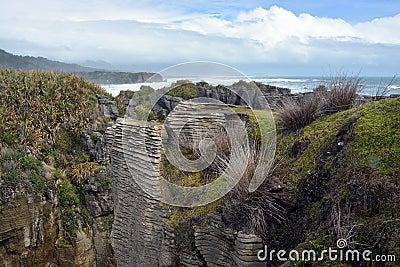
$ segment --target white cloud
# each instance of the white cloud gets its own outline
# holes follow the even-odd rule
[[[190,60],[210,60],[228,63],[243,63],[318,64],[326,66],[330,64],[379,64],[400,55],[400,15],[377,19],[365,23],[351,24],[341,19],[324,18],[305,14],[298,15],[274,5],[268,9],[258,8],[241,13],[232,19],[224,19],[208,14],[188,14],[181,11],[151,5],[151,1],[138,1],[130,3],[126,1],[93,1],[55,1],[49,0],[39,1],[22,0],[11,2],[0,10],[0,42],[0,47],[16,52],[45,56],[61,60],[73,61],[94,60],[100,59],[117,63],[180,62]],[[12,46],[12,42],[19,45]]]
[[[317,38],[329,38],[333,41],[356,41],[372,43],[395,44],[400,44],[400,14],[394,17],[378,19],[369,22],[353,25],[341,19],[324,18],[316,17],[306,14],[301,14],[297,16],[291,12],[277,6],[273,6],[269,9],[258,8],[248,12],[240,14],[235,20],[231,21],[222,20],[217,18],[201,18],[187,21],[175,27],[199,32],[203,34],[217,34],[229,37],[244,38],[250,39],[259,42],[264,45],[266,49],[275,47],[293,38],[297,38],[301,43],[306,44],[312,39]]]
[[[360,38],[368,42],[376,43],[391,44],[396,44],[396,45],[400,44],[400,14],[393,17],[390,17],[375,19],[369,22],[360,23],[355,25],[354,28],[358,33]]]

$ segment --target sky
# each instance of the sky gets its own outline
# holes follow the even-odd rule
[[[212,61],[232,66],[250,76],[319,76],[337,72],[360,73],[367,76],[387,76],[400,75],[400,0],[335,0],[283,0],[279,1],[257,0],[240,1],[204,0],[172,0],[168,1],[154,0],[28,0],[8,1],[0,0],[0,48],[17,55],[41,56],[65,62],[86,64],[90,61],[120,69],[135,71],[159,71],[171,65],[190,61]]]

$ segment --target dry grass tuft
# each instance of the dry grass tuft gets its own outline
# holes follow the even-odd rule
[[[361,90],[361,80],[358,76],[350,77],[343,75],[331,78],[326,86],[320,86],[314,93],[300,96],[296,99],[289,97],[278,107],[277,114],[284,130],[295,132],[309,124],[322,115],[329,114],[352,108],[356,101],[357,95]]]
[[[298,99],[288,98],[283,102],[281,106],[277,111],[277,113],[284,128],[292,131],[296,131],[311,123],[316,118],[317,114],[321,107],[321,103],[316,99],[315,95],[307,95],[302,98]]]

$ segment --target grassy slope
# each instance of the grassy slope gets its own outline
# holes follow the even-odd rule
[[[400,162],[400,133],[398,129],[400,122],[400,99],[390,99],[370,104],[354,109],[322,117],[295,134],[278,136],[277,160],[282,164],[273,173],[287,183],[287,192],[291,198],[288,211],[287,226],[273,226],[268,238],[274,244],[278,244],[282,247],[292,248],[296,244],[301,247],[321,248],[336,247],[335,243],[338,238],[345,238],[352,247],[362,249],[370,249],[377,253],[400,255]]]

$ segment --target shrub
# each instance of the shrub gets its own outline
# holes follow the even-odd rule
[[[175,97],[180,97],[186,100],[198,97],[197,86],[194,84],[189,82],[187,83],[180,84],[175,87],[171,86],[174,88],[172,90],[167,93],[167,95]]]
[[[10,185],[15,183],[19,179],[21,174],[21,170],[19,169],[8,169],[10,170],[6,170],[2,175],[2,180],[4,181],[5,185]]]
[[[81,163],[73,165],[71,167],[67,174],[71,181],[77,184],[81,183],[83,180],[88,178],[89,177],[94,175],[100,168],[97,162],[83,162],[85,163]]]
[[[64,178],[64,177],[61,171],[60,170],[56,170],[53,175],[54,179],[57,180]]]
[[[229,129],[229,138],[226,131],[217,132],[214,140],[217,147],[222,149],[217,150],[217,160],[211,164],[211,169],[218,173],[224,172],[226,178],[232,181],[239,179],[238,183],[229,193],[225,195],[222,210],[227,222],[231,222],[231,227],[253,233],[261,235],[265,234],[265,229],[267,229],[267,223],[272,220],[283,221],[283,210],[276,202],[266,184],[262,185],[254,192],[250,193],[249,190],[250,182],[255,174],[255,171],[258,165],[263,164],[260,160],[265,159],[273,147],[268,144],[266,148],[254,140],[248,145],[242,143],[243,139],[243,135],[249,135],[249,131],[245,132],[241,131],[239,126],[234,127]],[[258,127],[258,125],[248,123],[246,127]],[[267,173],[262,174],[267,176]]]
[[[60,182],[58,186],[59,188],[59,200],[61,205],[64,206],[72,206],[77,205],[81,202],[76,192],[76,190],[74,186],[69,182],[65,180]]]
[[[13,134],[8,132],[3,135],[3,139],[6,144],[10,145],[14,143],[15,143],[15,138]]]
[[[86,126],[90,119],[92,112],[96,107],[97,100],[93,100],[96,94],[108,94],[98,86],[86,81],[82,78],[74,75],[62,73],[33,71],[32,72],[2,69],[0,71],[0,84],[4,87],[0,91],[0,110],[2,110],[2,116],[0,116],[0,133],[5,133],[2,138],[6,143],[13,144],[17,143],[34,148],[36,143],[40,143],[46,141],[50,144],[63,127],[76,135]]]
[[[29,179],[35,192],[39,192],[47,189],[48,187],[48,182],[45,177],[41,176],[34,172],[33,172],[29,175]]]
[[[23,152],[11,150],[8,152],[4,152],[3,155],[0,155],[0,169],[2,173],[0,179],[4,182],[4,186],[14,185],[21,181],[25,178],[28,177],[31,184],[35,192],[42,191],[48,188],[48,185],[46,180],[43,166],[41,162]]]

